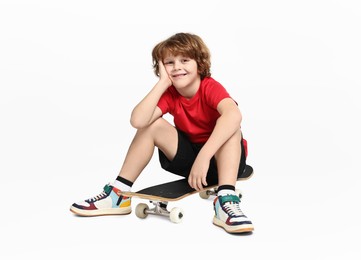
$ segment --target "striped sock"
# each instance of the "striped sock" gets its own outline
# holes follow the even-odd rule
[[[217,192],[217,196],[234,195],[236,195],[235,191],[235,187],[231,185],[221,185],[220,187],[219,185]]]
[[[114,181],[113,186],[121,190],[122,191],[130,191],[133,184],[134,183],[120,176],[117,176],[116,180]]]

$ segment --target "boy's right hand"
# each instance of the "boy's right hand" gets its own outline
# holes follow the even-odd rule
[[[161,81],[169,87],[170,86],[173,84],[168,74],[162,61],[160,61],[162,60],[158,61],[159,71],[159,79],[160,77],[159,81]]]

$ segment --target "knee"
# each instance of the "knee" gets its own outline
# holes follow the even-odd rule
[[[243,148],[241,148],[241,144],[242,134],[240,130],[237,130],[220,148],[216,153],[216,157],[223,153],[226,154],[230,154],[228,153],[235,154],[238,152]]]
[[[158,119],[153,122],[153,123],[146,127],[138,129],[137,132],[138,133],[155,133],[159,132],[159,130],[163,128],[166,124],[169,124],[165,119],[161,118]]]
[[[169,125],[169,124],[165,119],[161,118],[160,118],[156,120],[150,125],[148,127],[150,131],[158,131],[163,128],[167,125]]]
[[[241,143],[240,142],[242,138],[242,134],[240,129],[238,130],[232,135],[228,141],[237,143]]]

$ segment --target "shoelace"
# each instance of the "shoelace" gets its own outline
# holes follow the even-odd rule
[[[228,202],[224,204],[224,208],[227,214],[233,217],[237,217],[244,216],[244,215],[239,206],[239,203],[229,202]]]
[[[88,200],[88,201],[93,202],[97,201],[107,196],[106,192],[104,191],[98,195],[93,197],[89,199]]]

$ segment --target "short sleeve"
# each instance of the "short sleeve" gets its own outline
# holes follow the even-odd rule
[[[225,88],[218,82],[214,80],[211,80],[206,84],[205,89],[205,97],[208,105],[215,109],[217,109],[219,102],[226,98],[231,98],[229,94]]]
[[[165,91],[158,102],[157,106],[161,109],[163,115],[169,112],[170,112],[170,104],[172,104],[172,96],[168,87],[167,91]]]

